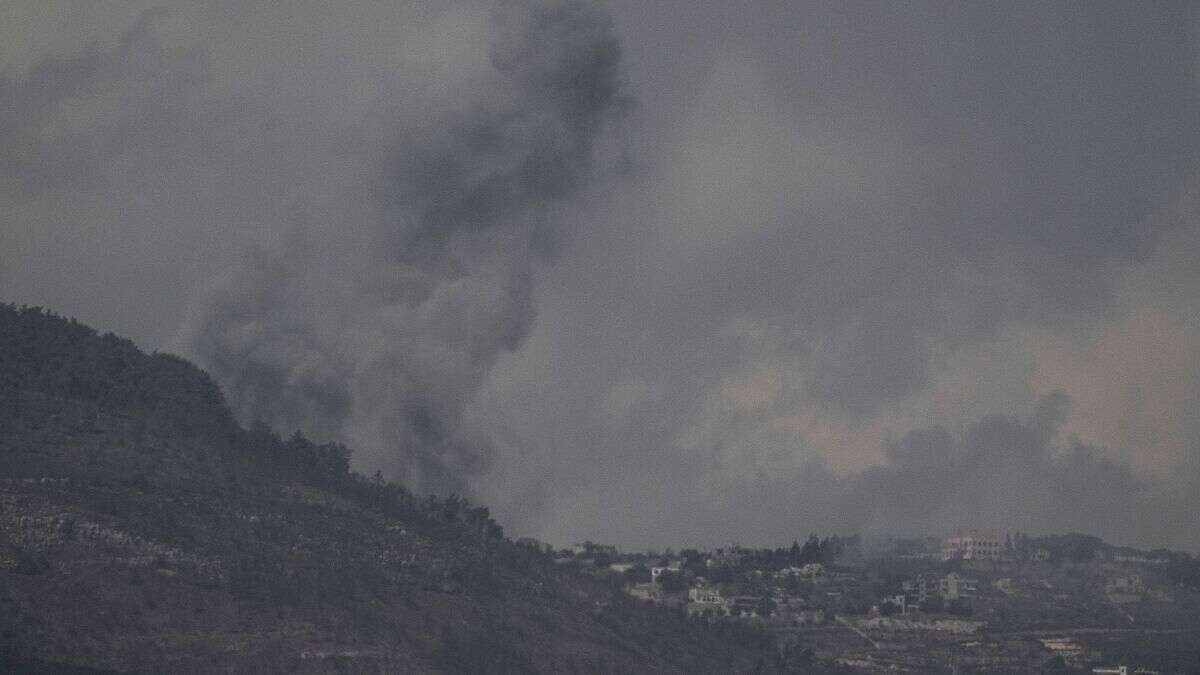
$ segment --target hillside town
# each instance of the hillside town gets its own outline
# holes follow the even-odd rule
[[[1200,623],[1200,590],[1194,580],[1195,561],[1187,554],[1164,550],[1146,551],[1108,545],[1098,538],[1077,534],[1035,537],[1018,532],[967,531],[943,538],[810,537],[783,548],[751,548],[733,544],[713,549],[630,553],[588,541],[560,551],[528,538],[517,542],[543,551],[560,563],[618,584],[630,601],[661,607],[700,622],[735,622],[753,625],[776,635],[782,643],[853,671],[937,672],[950,663],[953,670],[1116,673],[1193,672],[1200,664],[1200,651],[1193,647],[1164,656],[1163,643],[1193,634]]]

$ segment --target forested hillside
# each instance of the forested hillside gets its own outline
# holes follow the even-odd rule
[[[766,671],[814,667],[815,663],[784,663],[768,638],[743,628],[691,626],[677,616],[630,604],[616,589],[557,568],[544,554],[511,544],[487,510],[456,497],[420,499],[399,486],[350,472],[348,449],[295,436],[285,439],[263,427],[244,429],[234,420],[216,384],[204,372],[177,356],[141,353],[131,342],[38,309],[0,305],[0,667],[145,672],[253,671],[370,672],[541,672]]]

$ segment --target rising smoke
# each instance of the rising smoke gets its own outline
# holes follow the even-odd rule
[[[1200,300],[1200,213],[1195,168],[1200,165],[1194,3],[1058,5],[911,5],[887,10],[871,3],[556,1],[189,3],[138,18],[140,0],[112,5],[69,0],[16,0],[0,11],[0,293],[9,301],[42,304],[197,360],[216,375],[242,419],[349,443],[356,467],[430,490],[474,490],[514,532],[560,541],[590,537],[629,546],[782,542],[814,530],[948,531],[969,526],[1088,531],[1130,542],[1200,547],[1191,519],[1200,493]],[[640,93],[632,109],[624,67]]]
[[[853,483],[850,495],[873,526],[893,531],[934,532],[983,527],[999,531],[1015,529],[1038,532],[1089,531],[1103,521],[1105,534],[1125,541],[1163,529],[1164,506],[1150,481],[1140,479],[1128,465],[1109,458],[1103,449],[1087,446],[1076,440],[1056,438],[1069,413],[1070,398],[1058,391],[1041,399],[1034,414],[1027,419],[995,415],[980,419],[957,438],[940,426],[917,430],[885,444],[886,464],[864,471]]]
[[[473,430],[463,414],[500,353],[517,349],[532,323],[531,268],[565,226],[550,208],[595,175],[594,150],[602,134],[628,105],[621,78],[619,45],[606,16],[579,2],[504,2],[482,29],[486,62],[467,65],[470,76],[451,83],[464,89],[437,104],[440,115],[379,122],[362,155],[366,184],[352,187],[374,204],[365,217],[297,214],[287,243],[277,251],[255,250],[245,267],[216,292],[197,326],[195,350],[227,389],[240,416],[350,442],[395,476],[419,490],[464,491],[467,477],[487,470],[493,451],[487,436]],[[307,239],[318,231],[344,233],[364,244],[345,255]]]

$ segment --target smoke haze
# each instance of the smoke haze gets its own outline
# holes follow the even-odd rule
[[[562,542],[591,538],[631,546],[780,543],[814,531],[946,532],[973,527],[1092,532],[1122,543],[1200,548],[1194,517],[1200,492],[1200,238],[1197,13],[1190,3],[984,6],[927,4],[502,1],[436,4],[356,0],[342,5],[204,2],[148,11],[152,3],[124,3],[117,9],[66,1],[9,3],[0,13],[0,298],[46,306],[197,360],[220,381],[240,417],[351,444],[357,469],[383,472],[423,490],[468,492],[492,506],[510,531]]]

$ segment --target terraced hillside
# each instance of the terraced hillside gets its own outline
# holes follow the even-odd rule
[[[402,487],[349,472],[348,449],[295,436],[286,440],[263,428],[244,429],[233,419],[216,385],[206,374],[177,356],[142,354],[132,343],[35,308],[0,307],[0,668],[160,672],[264,671],[355,672],[569,672],[774,671],[818,666],[810,662],[785,663],[765,636],[733,627],[703,628],[666,613],[633,605],[604,584],[557,568],[543,554],[511,544],[486,510],[455,497],[418,499]]]

